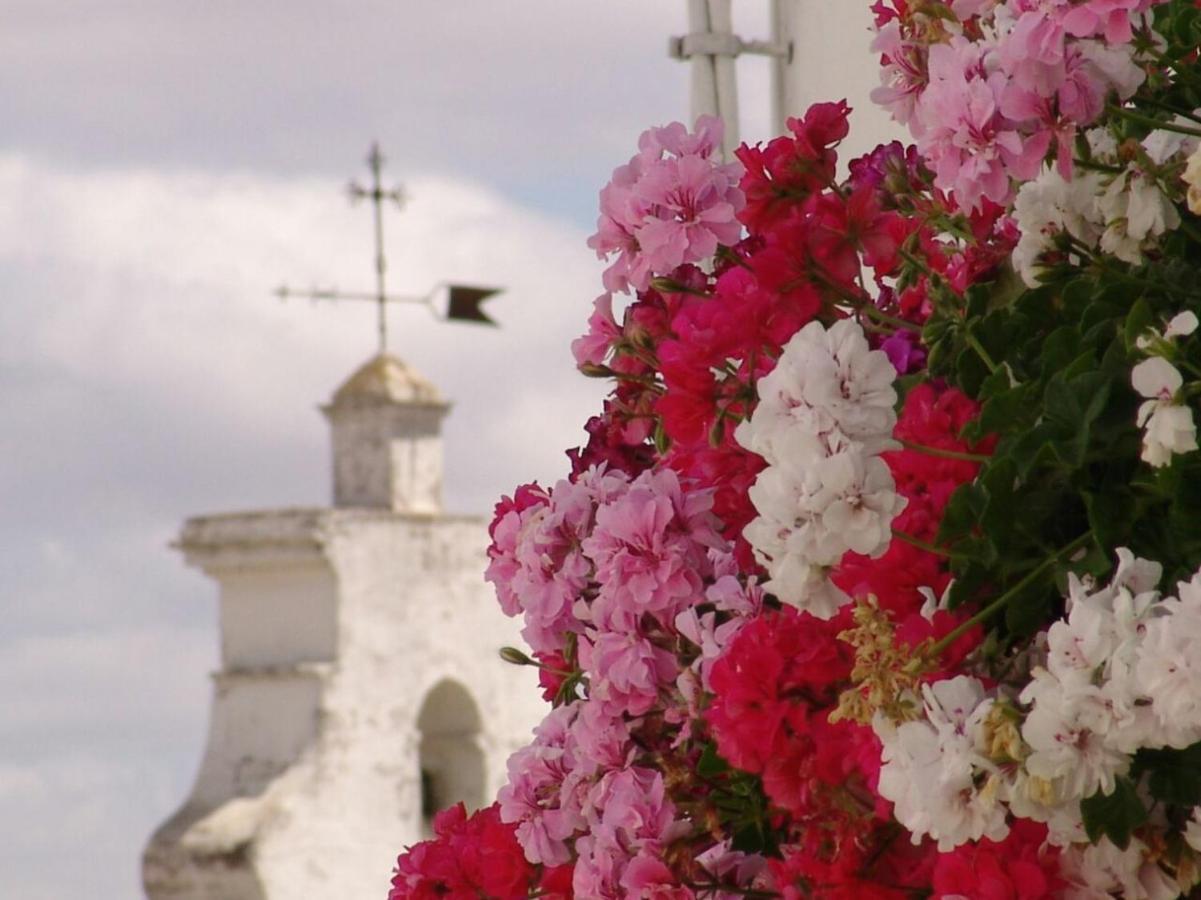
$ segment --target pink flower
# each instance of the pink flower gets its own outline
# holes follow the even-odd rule
[[[1135,14],[1142,12],[1161,0],[1087,0],[1066,11],[1063,16],[1063,28],[1074,36],[1080,38],[1103,36],[1108,44],[1127,44],[1133,39],[1132,18]]]
[[[1046,97],[1054,94],[1062,78],[1066,34],[1059,18],[1048,15],[1045,9],[1048,0],[1042,0],[1040,7],[1022,14],[999,48],[999,60],[1006,73],[1018,86]],[[1049,0],[1061,7],[1067,0]]]
[[[921,94],[928,82],[924,52],[920,44],[904,39],[899,22],[894,20],[880,27],[871,49],[883,56],[880,76],[881,86],[874,89],[871,94],[872,101],[887,110],[897,122],[903,125],[909,125],[915,137],[921,133],[921,122],[915,115]]]
[[[594,300],[594,311],[588,321],[589,332],[572,342],[571,349],[578,365],[590,364],[598,366],[604,364],[614,345],[622,336],[622,331],[615,321],[612,310],[612,295],[606,292]]]
[[[583,550],[595,564],[599,591],[591,610],[592,621],[600,628],[632,632],[646,612],[656,616],[665,626],[671,622],[678,611],[703,592],[702,579],[708,569],[707,549],[725,545],[715,531],[716,521],[710,512],[713,498],[707,492],[683,491],[676,473],[667,469],[641,474],[621,497],[597,510],[595,531],[583,542]]]
[[[617,716],[624,712],[633,715],[645,714],[657,704],[661,688],[672,683],[680,669],[674,655],[638,635],[604,632],[592,638],[582,638],[579,645],[581,665],[592,678],[590,698],[601,704],[610,715]]]
[[[601,212],[596,232],[587,242],[602,260],[617,255],[604,274],[605,288],[611,292],[646,291],[653,276],[667,274],[681,265],[709,258],[720,244],[736,244],[742,231],[736,217],[746,201],[738,185],[741,169],[737,164],[723,165],[710,158],[722,139],[721,120],[702,116],[691,134],[679,123],[649,130],[640,137],[640,151],[628,164],[615,170],[612,181],[600,192]]]
[[[708,159],[698,156],[685,156],[677,160],[665,160],[652,166],[638,185],[639,194],[655,213],[645,219],[636,233],[647,266],[655,273],[667,273],[685,263],[695,262],[713,256],[719,244],[732,245],[741,237],[741,226],[736,217],[744,202],[741,191],[737,187],[737,167],[715,167]]]
[[[996,77],[986,80],[981,76],[979,51],[964,39],[930,48],[931,84],[923,96],[922,113],[925,128],[918,145],[935,171],[935,186],[954,192],[957,200],[965,209],[980,209],[984,198],[1004,205],[1011,197],[1011,177],[1030,178],[1039,170],[1046,147],[1025,146],[1021,133],[1000,114],[996,93],[1004,84],[1004,80]]]
[[[642,900],[692,900],[696,895],[691,889],[680,884],[677,878],[661,860],[646,853],[641,853],[630,862],[620,880],[627,897]]]
[[[536,730],[534,742],[510,756],[507,762],[508,782],[497,795],[501,821],[517,824],[516,835],[529,862],[553,866],[565,864],[572,857],[566,843],[585,823],[579,808],[563,802],[565,798],[561,789],[564,780],[578,765],[569,735],[569,729],[581,705],[577,702],[551,711]]]

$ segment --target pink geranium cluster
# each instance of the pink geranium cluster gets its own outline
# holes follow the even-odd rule
[[[986,201],[1005,205],[1012,199],[1016,182],[1036,177],[1047,155],[1053,155],[1064,178],[1071,178],[1075,136],[1098,119],[1109,101],[1129,99],[1145,79],[1148,62],[1139,57],[1134,39],[1138,31],[1150,29],[1146,11],[1161,0],[940,0],[917,4],[904,0],[878,0],[873,6],[878,34],[874,46],[883,58],[882,85],[874,96],[900,122],[908,126],[928,164],[935,170],[937,187],[953,192],[961,206],[974,209]]]
[[[723,125],[716,117],[701,117],[694,134],[678,123],[646,131],[639,143],[639,152],[625,165],[616,170],[612,182],[601,192],[601,211],[596,232],[587,242],[602,259],[616,253],[616,259],[604,272],[604,284],[607,291],[646,290],[652,277],[713,256],[719,245],[736,243],[740,229],[736,216],[745,200],[737,185],[739,172],[736,166],[722,165],[713,158],[721,146]]]

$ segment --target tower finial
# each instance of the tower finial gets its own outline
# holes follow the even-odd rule
[[[404,203],[403,188],[397,187],[385,191],[382,186],[382,168],[384,160],[377,141],[373,142],[367,160],[372,175],[371,188],[365,188],[354,181],[350,182],[348,190],[352,203],[364,199],[371,199],[373,207],[375,251],[376,287],[375,299],[377,304],[379,344],[380,355],[385,354],[387,347],[387,332],[386,311],[387,297],[385,285],[386,262],[383,237],[383,208],[385,200],[392,200],[399,209]]]
[[[492,325],[497,324],[480,308],[483,301],[498,293],[500,289],[441,283],[425,296],[401,296],[388,294],[386,288],[386,262],[383,229],[383,207],[388,200],[401,207],[407,197],[400,186],[384,190],[381,170],[385,161],[377,142],[373,142],[366,160],[371,173],[370,187],[365,187],[353,180],[348,184],[348,193],[352,203],[368,198],[373,204],[376,285],[374,292],[344,292],[333,288],[325,289],[294,290],[284,285],[274,291],[281,300],[300,296],[314,301],[368,300],[377,304],[377,324],[380,356],[387,353],[387,304],[392,303],[416,303],[425,305],[445,320],[468,321]],[[435,306],[435,297],[445,298],[444,312]]]

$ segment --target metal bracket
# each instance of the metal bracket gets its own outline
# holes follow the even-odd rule
[[[791,63],[793,54],[793,42],[745,41],[736,35],[725,33],[704,32],[669,38],[668,51],[670,58],[685,60],[697,55],[735,57],[743,55],[759,55],[779,58]]]

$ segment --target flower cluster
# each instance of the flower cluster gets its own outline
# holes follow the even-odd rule
[[[1112,795],[1135,771],[1139,751],[1185,750],[1201,741],[1201,667],[1194,650],[1201,637],[1201,573],[1178,585],[1178,597],[1162,597],[1155,591],[1163,568],[1119,548],[1117,572],[1109,584],[1095,591],[1087,581],[1070,575],[1066,618],[1053,623],[1032,660],[1030,679],[1017,697],[1004,688],[989,689],[977,678],[964,675],[924,685],[922,715],[899,724],[879,715],[874,725],[884,747],[879,789],[915,841],[929,835],[945,853],[977,840],[1004,841],[1017,823],[1043,822],[1045,841],[1064,850],[1065,877],[1080,888],[1102,889],[1141,882],[1146,893],[1123,896],[1176,897],[1175,881],[1157,863],[1177,868],[1182,861],[1168,854],[1157,859],[1141,840],[1119,850],[1111,843],[1091,847],[1081,806],[1092,798]],[[1194,862],[1186,856],[1182,863],[1187,872]]]
[[[615,172],[612,182],[601,192],[601,213],[595,234],[588,241],[601,259],[617,255],[603,275],[607,291],[646,290],[652,277],[713,256],[720,244],[734,244],[741,230],[736,217],[745,200],[737,185],[739,172],[736,166],[718,164],[713,157],[721,146],[723,129],[720,119],[705,117],[698,121],[696,133],[690,133],[679,123],[647,131],[640,141],[638,154]]]
[[[1144,431],[1141,459],[1153,466],[1162,467],[1170,464],[1173,455],[1197,451],[1196,429],[1191,409],[1179,400],[1184,377],[1169,360],[1175,356],[1174,340],[1191,335],[1198,327],[1198,316],[1189,310],[1178,314],[1169,321],[1162,334],[1153,328],[1137,339],[1138,349],[1150,354],[1149,358],[1135,365],[1131,373],[1132,386],[1144,400],[1137,413],[1137,423]]]
[[[1201,885],[1201,476],[1193,411],[1201,370],[1197,332],[1201,197],[1201,12],[1191,0],[874,0],[886,106],[912,130],[917,147],[887,144],[839,169],[838,146],[850,128],[846,103],[820,103],[787,122],[787,133],[719,162],[720,123],[650,129],[601,194],[601,220],[590,244],[609,264],[585,334],[572,345],[581,372],[612,385],[565,477],[550,489],[526,484],[496,506],[487,576],[505,613],[522,618],[528,651],[506,647],[507,661],[537,667],[549,711],[530,744],[512,756],[497,805],[468,818],[460,808],[439,816],[435,840],[417,845],[399,860],[392,898],[429,896],[703,898],[1173,898]]]
[[[1182,224],[1175,203],[1182,191],[1178,175],[1186,155],[1197,146],[1197,140],[1176,132],[1156,129],[1140,142],[1126,142],[1120,149],[1111,131],[1098,128],[1086,132],[1089,168],[1077,168],[1069,177],[1049,166],[1018,190],[1013,214],[1021,236],[1012,258],[1015,267],[1029,286],[1035,287],[1046,269],[1066,259],[1101,252],[1135,265],[1148,253],[1155,251],[1164,235]]]
[[[530,865],[515,837],[513,828],[501,822],[496,804],[469,816],[461,803],[439,812],[434,819],[435,838],[416,845],[400,859],[388,899],[486,896],[498,900],[519,900],[535,892],[552,900],[570,897],[570,871]]]
[[[873,97],[912,131],[920,151],[936,173],[936,183],[966,207],[977,208],[986,201],[1008,204],[1016,183],[1036,176],[1048,154],[1055,158],[1060,175],[1070,179],[1073,169],[1073,144],[1078,131],[1100,118],[1111,95],[1123,101],[1131,97],[1147,77],[1136,37],[1148,27],[1147,11],[1160,0],[943,0],[917,4],[901,0],[880,0],[873,6],[878,31],[874,47],[882,56],[882,84]]]
[[[771,579],[764,586],[780,599],[828,619],[848,598],[830,582],[825,572],[849,551],[875,558],[883,554],[891,541],[891,519],[905,507],[880,452],[897,447],[890,439],[896,420],[895,371],[884,350],[871,350],[861,326],[846,318],[827,330],[817,321],[804,326],[785,346],[774,370],[758,382],[759,403],[752,416],[740,425],[735,436],[743,446],[763,457],[768,464],[748,493],[759,515],[743,531]]]

